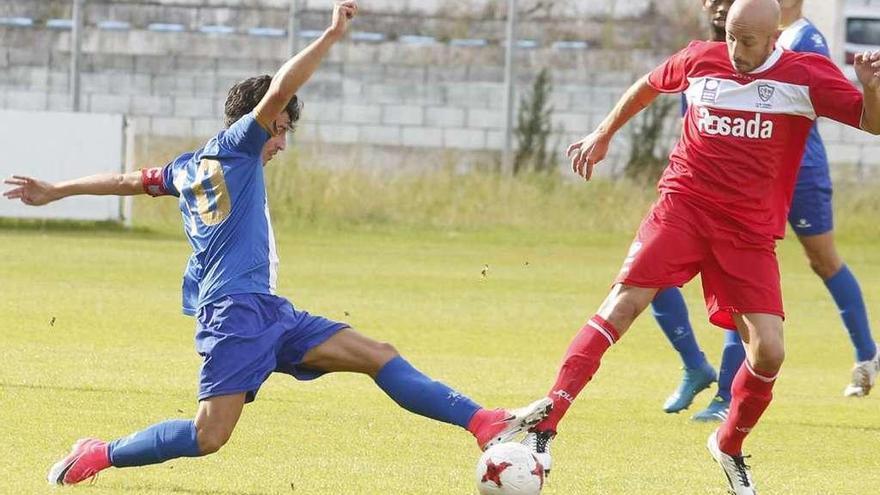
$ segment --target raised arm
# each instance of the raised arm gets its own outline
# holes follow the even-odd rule
[[[854,65],[855,70],[859,80],[863,86],[864,94],[863,112],[861,122],[861,128],[865,131],[875,135],[880,135],[880,51],[873,51],[856,55]]]
[[[2,193],[5,198],[12,200],[19,200],[26,205],[39,206],[73,195],[113,195],[124,196],[145,194],[141,170],[136,172],[99,174],[56,183],[52,183],[25,176],[12,176],[3,183],[14,187]]]
[[[282,112],[299,89],[312,75],[328,52],[331,46],[343,37],[348,27],[349,21],[357,14],[358,6],[356,0],[348,0],[335,3],[331,24],[320,37],[284,64],[273,77],[271,84],[267,92],[255,110],[256,120],[271,134],[277,134],[274,124],[276,117]]]
[[[636,115],[653,102],[660,93],[648,83],[648,74],[640,79],[628,89],[608,115],[594,132],[568,147],[567,154],[571,160],[572,170],[586,180],[590,180],[594,166],[605,158],[612,138],[617,131]]]

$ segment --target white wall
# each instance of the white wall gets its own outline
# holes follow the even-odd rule
[[[804,13],[819,29],[829,41],[832,57],[839,65],[843,62],[844,48],[844,38],[843,11],[847,0],[805,0],[804,5]]]
[[[0,159],[0,176],[25,175],[53,182],[97,173],[123,170],[124,156],[124,120],[122,115],[0,110],[0,133],[3,145],[3,155]],[[107,196],[103,197],[76,196],[38,208],[26,206],[19,201],[11,201],[0,197],[0,217],[91,220],[121,220],[121,198]]]

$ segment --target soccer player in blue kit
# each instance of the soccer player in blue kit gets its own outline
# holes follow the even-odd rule
[[[815,124],[808,140],[789,214],[789,223],[803,246],[812,269],[824,281],[836,304],[854,347],[856,356],[850,383],[845,387],[844,396],[861,397],[869,394],[880,371],[880,354],[872,337],[867,312],[858,281],[836,252],[833,233],[832,188],[827,153]],[[678,412],[689,407],[697,393],[706,388],[716,379],[714,370],[706,359],[693,334],[683,297],[677,287],[662,291],[652,304],[654,314],[665,333],[682,358],[685,368],[683,379],[677,390],[668,398],[663,408],[667,412]],[[783,48],[799,52],[814,52],[830,57],[826,40],[814,25],[803,16],[803,0],[780,0],[782,29],[778,44]],[[695,414],[694,419],[700,421],[724,421],[729,408],[731,381],[745,356],[739,336],[735,331],[727,331],[718,378],[719,390],[706,409]],[[733,0],[704,0],[703,5],[710,18],[714,41],[725,40],[724,22]]]
[[[545,398],[519,410],[483,409],[470,399],[421,373],[402,358],[390,344],[380,343],[354,332],[348,325],[313,316],[275,294],[278,261],[265,191],[263,166],[285,147],[286,132],[294,128],[301,109],[295,92],[308,80],[332,45],[342,37],[359,7],[354,0],[335,3],[331,25],[316,41],[283,65],[274,77],[260,76],[239,83],[230,90],[225,106],[226,128],[196,151],[182,155],[164,167],[123,174],[103,174],[55,184],[17,175],[5,182],[15,187],[3,195],[36,206],[76,194],[178,196],[184,228],[193,250],[183,279],[183,311],[197,318],[196,349],[203,359],[198,393],[199,407],[194,420],[169,420],[110,442],[89,438],[76,441],[70,453],[50,468],[48,482],[67,486],[91,478],[108,467],[126,467],[150,465],[181,457],[197,457],[217,452],[230,437],[246,403],[253,401],[262,383],[275,371],[308,381],[328,372],[354,372],[369,375],[395,402],[411,412],[470,430],[481,449],[508,439],[540,421],[549,412],[550,401]]]

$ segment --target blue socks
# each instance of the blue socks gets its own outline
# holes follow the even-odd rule
[[[141,466],[160,463],[172,459],[182,457],[200,457],[196,434],[196,429],[193,420],[172,420],[156,424],[129,436],[112,441],[109,445],[109,456],[111,464],[116,467],[128,467]]]
[[[735,376],[745,360],[746,352],[742,341],[738,331],[725,329],[725,339],[720,366],[718,380],[718,390],[717,395],[729,403],[731,399],[731,387]]]
[[[413,367],[402,357],[398,356],[387,363],[378,373],[375,380],[379,387],[399,405],[410,412],[439,421],[460,426],[466,429],[472,417],[481,407],[468,398],[453,390],[444,384],[431,379]]]
[[[683,296],[678,288],[669,288],[659,292],[652,303],[652,310],[659,325],[680,356],[686,369],[695,369],[707,364],[706,359],[697,342],[689,321],[687,308]],[[728,402],[731,398],[731,386],[734,378],[745,358],[746,353],[737,330],[725,330],[725,342],[722,354],[718,378],[718,395]]]
[[[482,408],[476,403],[445,385],[429,378],[398,356],[387,363],[378,373],[375,380],[379,387],[402,407],[414,413],[436,420],[466,428],[474,414]],[[150,465],[181,457],[201,457],[198,445],[195,426],[193,420],[172,420],[156,424],[129,436],[112,441],[109,445],[109,455],[111,464],[116,467],[128,467]]]
[[[877,351],[875,343],[872,338],[866,310],[858,281],[845,264],[835,275],[825,281],[826,286],[831,294],[838,308],[842,319],[856,350],[856,361],[862,361],[872,360],[876,355]]]
[[[683,296],[678,288],[674,287],[660,291],[652,302],[652,310],[656,320],[672,345],[679,354],[686,369],[693,369],[700,368],[707,363],[706,359],[697,342],[689,321],[688,312]]]

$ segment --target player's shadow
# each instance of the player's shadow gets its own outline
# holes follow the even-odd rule
[[[90,486],[90,491],[94,491],[98,492],[105,491],[108,493],[132,493],[145,492],[154,493],[158,492],[168,494],[195,495],[269,495],[269,492],[259,492],[240,490],[208,489],[201,489],[180,487],[158,486],[146,486],[106,485],[102,486],[98,485]]]
[[[0,389],[6,388],[11,389],[20,389],[43,390],[59,392],[74,392],[120,394],[153,395],[161,395],[166,396],[172,393],[166,390],[123,389],[119,389],[110,387],[82,386],[70,386],[39,384],[17,383],[0,382]]]
[[[148,227],[144,226],[128,227],[121,223],[113,221],[88,221],[29,219],[0,218],[0,231],[21,232],[39,232],[45,234],[49,234],[61,237],[94,239],[96,234],[108,236],[119,236],[125,238],[167,240],[171,239],[180,240],[181,236],[176,230]]]
[[[837,429],[853,431],[867,432],[880,433],[880,426],[857,425],[847,424],[848,425],[829,423],[819,423],[797,422],[786,422],[785,425],[790,425],[827,430],[832,429]]]

